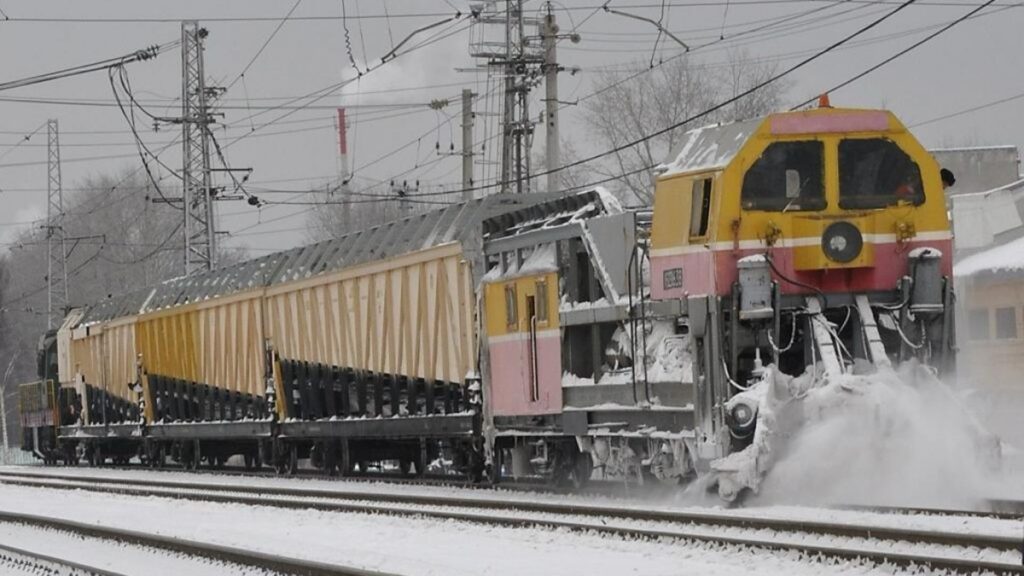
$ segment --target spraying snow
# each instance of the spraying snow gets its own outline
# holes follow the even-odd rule
[[[877,504],[940,507],[972,507],[990,493],[992,482],[990,466],[998,455],[998,442],[980,428],[949,387],[926,368],[912,361],[897,369],[882,367],[870,374],[845,374],[823,381],[813,369],[795,379],[769,368],[763,380],[745,394],[759,406],[757,430],[750,446],[715,463],[715,470],[727,471],[734,488],[747,487],[757,492],[750,501],[758,503],[843,504]],[[781,429],[786,423],[800,423],[792,429]]]

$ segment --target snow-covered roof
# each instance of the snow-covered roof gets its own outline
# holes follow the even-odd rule
[[[606,191],[588,190],[572,195],[551,193],[520,195],[498,194],[395,220],[329,240],[285,250],[190,276],[171,279],[156,285],[109,297],[89,305],[81,324],[88,325],[126,316],[188,304],[255,288],[287,283],[374,261],[382,260],[453,242],[480,242],[483,237],[498,234],[532,216],[545,215],[585,205],[594,207],[594,214],[610,211],[606,204],[611,201]]]
[[[987,197],[1002,191],[1014,191],[1024,187],[1024,179],[1019,179],[1015,181],[993,189],[983,191],[958,194],[954,197],[958,201],[970,198],[978,198]]]
[[[758,129],[765,118],[709,126],[695,129],[683,134],[681,144],[671,155],[672,160],[658,167],[658,171],[666,175],[703,170],[721,169],[728,165],[753,133]]]
[[[954,275],[964,277],[986,272],[994,273],[1003,272],[1012,272],[1024,270],[1024,237],[1022,237],[967,257],[954,265]]]
[[[953,223],[957,241],[957,251],[981,249],[991,246],[1003,244],[1024,234],[1024,179],[984,192],[951,195]]]
[[[1007,144],[1005,145],[989,145],[979,146],[957,147],[934,148],[930,148],[929,152],[933,153],[952,152],[985,151],[997,150],[1017,152],[1017,145]]]

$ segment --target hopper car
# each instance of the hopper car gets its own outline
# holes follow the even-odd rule
[[[889,111],[823,107],[691,130],[657,172],[652,207],[625,210],[603,189],[571,194],[496,195],[124,294],[69,311],[61,328],[43,340],[46,371],[25,395],[41,397],[23,402],[24,446],[51,462],[126,462],[134,457],[149,465],[219,466],[231,457],[293,473],[303,460],[334,475],[385,467],[411,475],[440,470],[493,481],[523,476],[579,485],[595,477],[676,483],[707,473],[726,499],[757,483],[739,477],[728,458],[750,447],[760,407],[742,396],[769,368],[792,376],[814,371],[823,380],[915,359],[946,375],[955,369],[950,229],[937,162]]]

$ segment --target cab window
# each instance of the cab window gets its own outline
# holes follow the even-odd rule
[[[840,207],[844,209],[860,209],[883,208],[905,202],[918,205],[925,201],[920,169],[916,162],[893,141],[882,138],[868,139],[850,139],[841,141],[838,149],[840,189]]]
[[[536,315],[538,322],[548,322],[548,299],[547,280],[538,280],[536,283],[535,289],[537,301],[536,310]]]
[[[691,213],[690,230],[689,237],[694,238],[705,237],[707,234],[710,212],[712,185],[712,178],[703,178],[694,180],[692,185],[691,200]]]
[[[517,299],[515,286],[511,284],[505,286],[505,297],[506,319],[506,324],[511,327],[517,325],[518,321],[517,308]]]
[[[824,147],[822,141],[795,141],[791,142],[775,142],[769,145],[744,175],[741,198],[743,208],[748,210],[791,211],[822,210],[826,204],[824,193]]]

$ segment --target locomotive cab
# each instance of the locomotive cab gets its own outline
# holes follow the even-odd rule
[[[693,448],[703,466],[747,447],[754,437],[758,402],[745,392],[764,375],[766,366],[795,377],[813,370],[819,382],[847,373],[860,373],[915,358],[947,374],[953,367],[952,263],[951,236],[937,163],[891,112],[881,110],[820,108],[690,131],[673,161],[662,166],[656,187],[651,257],[651,292],[653,299],[686,300],[697,397],[696,437]]]

